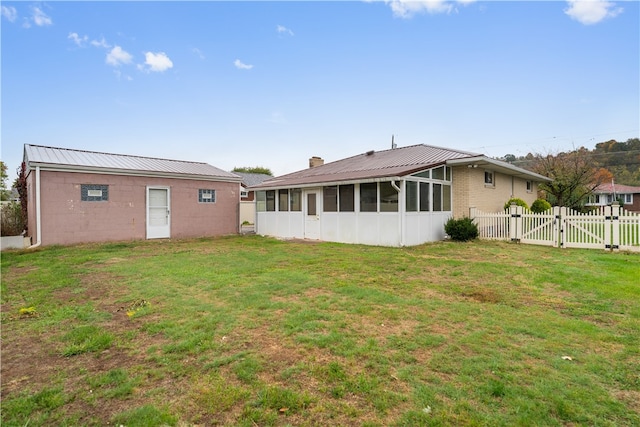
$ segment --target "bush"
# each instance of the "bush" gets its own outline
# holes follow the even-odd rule
[[[537,213],[541,213],[551,209],[551,204],[545,200],[543,199],[537,199],[532,203],[531,208],[530,208],[532,212]]]
[[[529,209],[529,207],[527,203],[523,200],[519,198],[511,198],[506,202],[504,206],[504,210],[508,210],[511,204],[514,203],[519,206],[521,206],[525,208],[525,209]]]
[[[479,234],[477,225],[473,222],[472,218],[464,217],[459,219],[450,218],[445,225],[445,232],[453,241],[469,241],[477,238]]]
[[[3,203],[0,212],[0,234],[3,236],[20,236],[25,229],[25,223],[23,218],[21,205],[17,202],[11,202],[7,203]]]

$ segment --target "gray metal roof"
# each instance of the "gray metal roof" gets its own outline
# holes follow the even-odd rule
[[[265,174],[258,173],[238,172],[232,172],[242,178],[242,184],[247,187],[255,186],[265,181],[265,180],[273,178],[273,176]]]
[[[205,163],[164,159],[138,156],[106,153],[26,144],[24,148],[24,159],[29,169],[33,169],[37,166],[50,170],[60,170],[82,172],[154,176],[173,177],[211,180],[240,181],[240,177]]]
[[[492,168],[513,175],[527,177],[544,181],[549,179],[540,175],[479,154],[446,148],[421,144],[411,146],[391,149],[376,152],[372,151],[322,165],[267,180],[251,189],[265,189],[300,186],[310,186],[316,184],[336,183],[354,181],[373,180],[382,178],[407,176],[422,170],[445,164],[456,163],[460,165],[481,163],[486,164],[491,164]]]

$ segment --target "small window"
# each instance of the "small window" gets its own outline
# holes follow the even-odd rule
[[[413,175],[413,176],[423,178],[431,178],[431,170],[425,170],[427,171],[420,172]]]
[[[494,180],[494,173],[491,171],[485,171],[484,174],[484,180],[485,186],[493,186],[495,185]]]
[[[632,204],[633,202],[633,195],[631,194],[625,194],[623,195],[624,203],[627,204]]]
[[[417,189],[418,183],[414,181],[406,181],[405,185],[406,191],[406,212],[416,212],[418,209],[418,204]]]
[[[526,191],[530,193],[533,191],[533,185],[532,181],[526,181]]]
[[[276,197],[275,194],[276,194],[275,190],[269,190],[267,191],[266,192],[266,211],[270,212],[274,212],[275,210],[275,201]]]
[[[377,212],[377,183],[361,183],[360,186],[360,212]]]
[[[442,188],[443,211],[451,211],[451,186],[449,185],[443,185]]]
[[[442,180],[444,180],[445,176],[445,168],[446,167],[442,166],[432,170],[432,173],[433,179]]]
[[[337,212],[337,186],[327,186],[323,188],[323,212]]]
[[[289,194],[287,189],[281,189],[279,190],[278,191],[279,197],[278,210],[281,211],[288,211],[289,203]]]
[[[433,184],[433,210],[434,212],[438,211],[442,211],[442,184]]]
[[[339,212],[354,212],[354,184],[348,185],[339,185]]]
[[[248,191],[243,189],[244,190],[241,190],[240,194],[241,198],[247,198],[248,196]]]
[[[262,212],[266,211],[266,192],[264,191],[257,191],[256,194],[256,209],[258,212]]]
[[[301,189],[297,188],[299,189],[291,189],[290,192],[290,197],[291,209],[289,209],[293,212],[297,212],[301,211]]]
[[[215,203],[216,199],[215,195],[215,190],[207,189],[199,189],[199,193],[198,200],[201,203]]]
[[[429,198],[430,192],[430,183],[420,182],[419,185],[419,206],[421,212],[425,212],[430,211],[430,202]]]
[[[81,184],[81,201],[108,201],[108,185],[86,184]]]
[[[392,186],[391,182],[380,182],[380,212],[398,212],[398,193]]]

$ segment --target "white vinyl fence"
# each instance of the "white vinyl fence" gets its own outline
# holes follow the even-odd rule
[[[509,210],[497,213],[485,213],[474,208],[470,208],[470,216],[478,227],[480,239],[489,239],[508,240],[524,243],[566,248],[570,247],[633,251],[640,252],[640,214],[627,211],[615,204],[586,213],[581,213],[565,207],[555,207],[543,213],[534,213],[520,206],[512,205]]]

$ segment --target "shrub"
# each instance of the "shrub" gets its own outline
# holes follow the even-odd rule
[[[525,209],[529,209],[529,207],[527,203],[523,200],[519,198],[511,198],[506,202],[504,206],[504,210],[508,210],[511,204],[515,203],[516,205],[524,207]]]
[[[21,205],[16,202],[3,203],[3,204],[0,210],[0,234],[3,236],[20,236],[25,229],[25,223],[23,217]]]
[[[531,208],[530,208],[532,212],[537,213],[541,213],[551,209],[551,204],[545,200],[543,199],[537,199],[532,203]]]
[[[445,231],[447,235],[449,235],[452,240],[457,241],[469,241],[477,238],[479,234],[477,225],[473,222],[472,218],[465,217],[458,219],[450,218],[445,225]]]

